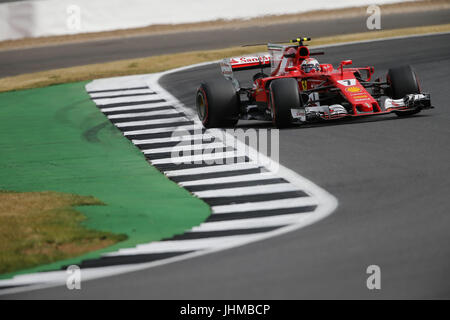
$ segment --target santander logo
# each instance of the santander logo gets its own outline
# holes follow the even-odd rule
[[[230,63],[234,65],[237,64],[241,64],[258,63],[261,61],[265,64],[270,63],[270,56],[268,55],[264,55],[266,56],[252,56],[248,57],[232,58],[230,59]]]

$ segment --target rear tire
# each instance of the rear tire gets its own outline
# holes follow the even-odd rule
[[[420,93],[420,87],[417,80],[416,75],[414,71],[410,65],[403,66],[397,67],[388,70],[387,81],[390,86],[390,92],[393,99],[399,99],[403,98],[408,94],[413,94]],[[400,117],[405,116],[409,116],[417,113],[421,111],[420,109],[416,110],[412,110],[406,111],[396,112],[396,115]]]
[[[270,93],[271,99],[270,103],[272,110],[272,114],[273,122],[276,127],[281,128],[288,127],[292,125],[293,118],[292,117],[291,109],[299,109],[301,106],[298,87],[298,81],[294,78],[284,78],[282,79],[273,80],[270,84]]]
[[[237,123],[239,119],[240,107],[240,100],[235,88],[231,82],[223,79],[201,83],[196,95],[196,105],[199,118],[205,128],[221,128],[234,127]]]

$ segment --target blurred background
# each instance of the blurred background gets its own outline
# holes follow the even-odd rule
[[[219,20],[246,19],[268,15],[292,14],[316,10],[344,8],[376,4],[384,4],[406,1],[392,0],[353,0],[331,1],[324,0],[308,1],[286,0],[279,1],[261,0],[256,2],[235,0],[223,1],[196,0],[192,1],[168,0],[164,1],[130,0],[45,0],[23,1],[2,1],[0,7],[1,27],[0,40],[18,39],[26,37],[34,37],[60,35],[79,33],[107,31],[143,27],[152,25],[190,23]]]
[[[446,24],[450,22],[450,0],[432,0],[412,1],[384,0],[300,1],[296,0],[224,1],[197,0],[193,1],[168,0],[164,1],[132,0],[56,0],[10,1],[0,0],[0,78],[26,73],[52,69],[189,51],[218,49],[247,44],[281,41],[302,35],[315,38],[404,28]]]

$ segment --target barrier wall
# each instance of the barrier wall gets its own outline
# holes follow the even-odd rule
[[[126,29],[158,24],[172,24],[208,21],[224,19],[249,18],[271,14],[278,14],[295,13],[321,9],[328,9],[386,3],[401,2],[401,0],[341,0],[337,1],[321,0],[251,0],[245,1],[237,0],[218,1],[214,0],[71,0],[39,0],[35,1],[23,1],[0,4],[0,40],[59,35]]]

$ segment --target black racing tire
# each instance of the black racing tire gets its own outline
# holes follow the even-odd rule
[[[239,119],[240,109],[240,101],[239,96],[231,81],[222,79],[209,82],[203,82],[198,89],[196,95],[196,105],[199,118],[205,128],[228,128],[236,126]]]
[[[299,95],[298,83],[297,79],[293,78],[283,78],[274,80],[270,84],[270,106],[272,110],[272,118],[274,125],[278,128],[283,128],[291,126],[293,121],[291,110],[293,108],[297,109],[301,107],[301,103]]]
[[[413,69],[410,65],[406,65],[393,68],[389,69],[387,77],[387,81],[390,86],[390,93],[393,99],[399,99],[403,98],[408,94],[413,94],[420,93],[420,87],[415,73]],[[420,109],[414,109],[416,110],[400,111],[395,114],[400,117],[405,116],[409,116],[417,113],[421,111]]]

